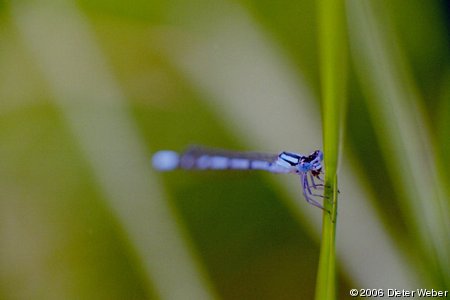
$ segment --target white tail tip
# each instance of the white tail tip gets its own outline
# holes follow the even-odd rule
[[[163,150],[164,151],[159,151],[154,154],[152,158],[152,164],[155,169],[162,171],[169,171],[177,168],[179,163],[179,154],[173,151]]]

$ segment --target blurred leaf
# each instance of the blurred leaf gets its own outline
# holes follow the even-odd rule
[[[436,173],[436,157],[431,146],[431,133],[424,119],[418,92],[408,71],[407,62],[396,39],[395,32],[386,16],[383,3],[375,3],[351,1],[349,7],[350,31],[356,68],[361,81],[379,143],[387,165],[391,166],[387,170],[396,191],[402,213],[410,232],[415,238],[415,248],[420,262],[426,262],[420,267],[427,272],[427,277],[436,289],[449,284],[450,276],[448,268],[450,255],[450,246],[447,241],[450,231],[448,220],[441,212],[449,210],[447,201],[448,197],[443,189],[444,184]]]

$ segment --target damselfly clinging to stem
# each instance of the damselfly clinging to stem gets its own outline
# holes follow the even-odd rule
[[[319,150],[314,151],[309,155],[305,155],[284,151],[278,154],[268,154],[253,152],[238,152],[199,147],[190,147],[184,152],[179,154],[176,152],[167,150],[159,151],[153,155],[152,162],[155,169],[162,171],[170,171],[178,168],[189,170],[224,170],[228,169],[237,170],[263,170],[275,173],[291,173],[298,174],[300,178],[304,196],[307,202],[315,206],[324,210],[324,207],[316,200],[324,196],[320,194],[315,194],[319,190],[323,190],[324,185],[321,176],[323,173],[322,163],[323,159],[323,153]]]

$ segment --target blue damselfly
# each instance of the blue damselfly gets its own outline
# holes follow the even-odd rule
[[[324,185],[321,176],[323,173],[322,160],[323,162],[323,151],[317,150],[308,155],[304,155],[292,152],[283,151],[278,154],[268,154],[256,152],[240,152],[207,148],[194,146],[181,153],[168,150],[159,151],[153,155],[152,162],[155,169],[162,171],[168,171],[176,169],[195,170],[263,170],[275,173],[291,173],[298,174],[300,178],[304,196],[307,202],[319,208],[324,209],[324,207],[318,202],[318,198],[323,198],[323,195],[317,193],[318,190],[323,190]]]

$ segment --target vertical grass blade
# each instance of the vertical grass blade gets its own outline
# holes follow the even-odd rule
[[[340,0],[325,0],[319,2],[319,32],[321,79],[323,126],[325,165],[325,181],[326,185],[324,206],[330,213],[324,212],[320,256],[316,287],[316,299],[336,299],[336,267],[335,242],[337,210],[337,167],[342,117],[345,100],[346,62],[346,48],[344,8],[344,2]]]

